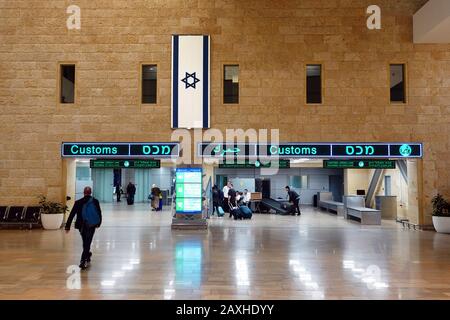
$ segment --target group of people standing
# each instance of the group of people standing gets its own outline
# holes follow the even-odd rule
[[[133,205],[134,203],[134,199],[136,192],[136,186],[130,181],[126,189],[126,196],[128,205]],[[115,190],[116,198],[117,202],[121,202],[121,195],[123,191],[119,182],[117,185],[116,183]]]
[[[232,181],[228,181],[221,191],[216,184],[212,187],[213,195],[213,216],[215,212],[220,216],[219,208],[222,208],[224,212],[230,213],[230,217],[232,217],[232,211],[242,205],[246,206],[250,208],[250,200],[251,202],[250,192],[245,188],[243,192],[235,191]]]
[[[222,215],[219,208],[222,208],[224,212],[228,212],[231,219],[232,215],[232,211],[237,208],[243,205],[250,208],[251,196],[249,191],[245,188],[243,192],[239,192],[235,190],[232,182],[228,181],[221,191],[215,184],[212,189],[213,193],[213,215],[217,212],[218,216]],[[294,190],[293,190],[288,186],[286,186],[285,189],[287,193],[288,200],[290,204],[290,209],[291,215],[301,215],[300,206],[300,195]]]
[[[162,211],[163,201],[162,193],[159,187],[156,186],[156,184],[153,184],[148,198],[151,202],[152,211]],[[128,205],[133,205],[136,192],[136,186],[130,181],[126,189],[126,196]],[[123,191],[120,184],[116,184],[115,189],[116,196],[117,202],[121,202],[121,195]]]

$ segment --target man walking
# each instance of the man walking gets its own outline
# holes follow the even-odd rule
[[[134,203],[134,199],[136,191],[136,188],[134,184],[130,181],[127,187],[127,204],[129,205],[133,205]]]
[[[300,197],[298,193],[293,190],[291,190],[289,186],[286,186],[285,189],[287,193],[289,198],[289,202],[293,204],[295,209],[294,213],[291,214],[295,216],[298,210],[298,215],[301,215],[301,213],[299,205]]]
[[[83,246],[83,250],[80,261],[79,267],[84,270],[89,266],[91,259],[92,253],[90,250],[91,245],[96,228],[99,228],[102,222],[102,218],[100,206],[98,200],[91,196],[93,190],[89,187],[84,187],[84,197],[76,201],[71,211],[65,226],[66,233],[69,233],[73,219],[76,214],[75,228],[78,229],[82,238]]]
[[[116,195],[117,199],[117,203],[118,202],[122,201],[120,200],[121,198],[121,187],[119,183],[118,183],[115,188]]]

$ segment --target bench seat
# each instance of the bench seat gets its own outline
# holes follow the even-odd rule
[[[327,209],[327,211],[328,211],[332,210],[336,212],[338,216],[344,216],[344,205],[342,202],[338,202],[330,200],[320,200],[319,203],[319,207],[322,208]]]
[[[347,207],[346,217],[348,220],[349,216],[357,218],[361,219],[360,220],[361,224],[368,225],[381,225],[381,211],[375,209],[363,207]]]

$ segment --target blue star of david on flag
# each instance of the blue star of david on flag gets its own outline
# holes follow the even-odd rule
[[[194,89],[196,89],[196,84],[201,81],[196,77],[196,72],[195,72],[191,74],[187,72],[185,74],[185,78],[181,79],[182,82],[185,83],[185,89],[187,89],[191,87]],[[191,81],[189,80],[192,79]]]

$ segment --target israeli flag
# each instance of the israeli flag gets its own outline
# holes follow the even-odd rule
[[[210,118],[210,37],[207,35],[172,35],[172,99],[171,103],[172,117],[172,128],[209,128]]]

